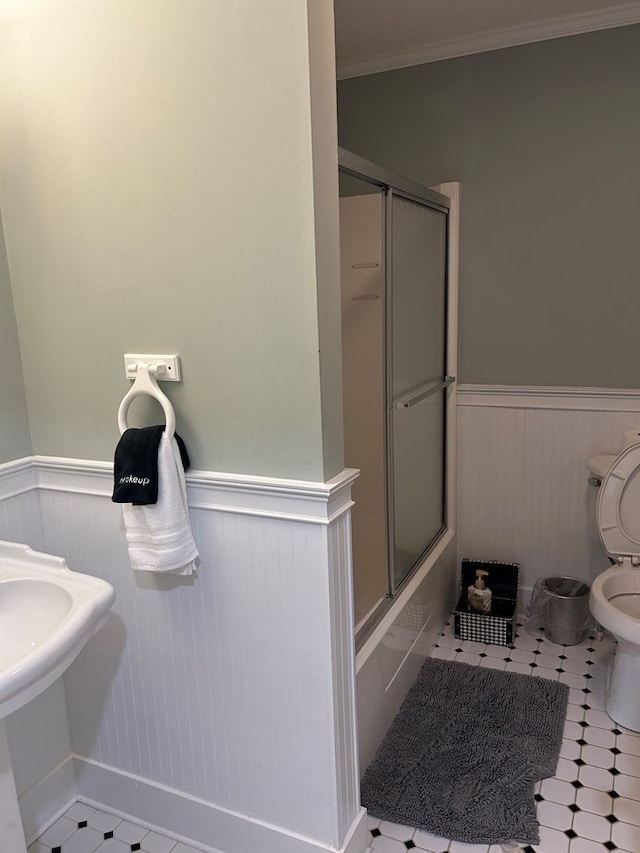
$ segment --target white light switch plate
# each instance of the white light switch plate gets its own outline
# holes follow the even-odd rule
[[[164,372],[157,373],[155,377],[158,381],[180,381],[180,360],[178,354],[125,354],[124,357],[126,377],[130,379],[135,379],[136,375],[136,365],[141,364],[153,365],[163,364],[165,368]]]

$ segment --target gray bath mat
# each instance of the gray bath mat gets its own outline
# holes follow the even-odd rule
[[[374,817],[419,828],[441,836],[469,843],[498,843],[512,841],[531,844],[539,841],[534,784],[555,774],[562,738],[569,687],[546,679],[436,659],[427,660],[363,777],[361,787],[361,802]]]

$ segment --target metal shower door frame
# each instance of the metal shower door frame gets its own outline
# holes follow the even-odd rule
[[[393,417],[394,408],[411,406],[434,393],[446,389],[456,378],[446,375],[408,400],[392,401],[391,394],[393,370],[392,331],[393,320],[390,293],[393,277],[393,198],[401,198],[442,213],[446,215],[446,246],[449,238],[448,218],[450,207],[450,199],[427,187],[400,176],[345,149],[338,147],[338,162],[340,171],[353,177],[378,186],[383,194],[383,232],[382,236],[384,279],[382,293],[382,311],[385,319],[383,332],[385,421],[383,425],[386,455],[385,476],[387,563],[388,599],[392,599],[413,573],[415,567],[447,527],[446,476],[443,476],[443,489],[442,502],[444,518],[443,524],[437,535],[428,543],[413,567],[398,585],[395,580],[395,531]],[[444,344],[445,366],[447,358],[447,319],[446,315],[448,279],[447,251],[445,247],[445,274],[444,291],[445,297]],[[443,466],[446,466],[446,445],[442,449]],[[378,611],[372,614],[371,623],[376,624]],[[446,405],[442,414],[446,419]]]

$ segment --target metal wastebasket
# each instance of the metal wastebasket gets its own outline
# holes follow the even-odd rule
[[[550,577],[543,581],[543,595],[547,598],[544,631],[552,642],[562,645],[574,645],[582,642],[585,632],[590,620],[589,608],[588,604],[590,589],[588,584],[578,579],[569,577]]]

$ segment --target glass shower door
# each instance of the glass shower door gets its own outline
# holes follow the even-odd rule
[[[388,466],[390,531],[392,535],[389,545],[391,591],[392,595],[445,526],[445,444],[446,386],[451,381],[445,376],[446,356],[446,277],[447,213],[392,191],[390,201],[392,208],[387,236],[387,248],[391,287],[387,295],[387,336],[389,351],[387,383],[388,393]]]

